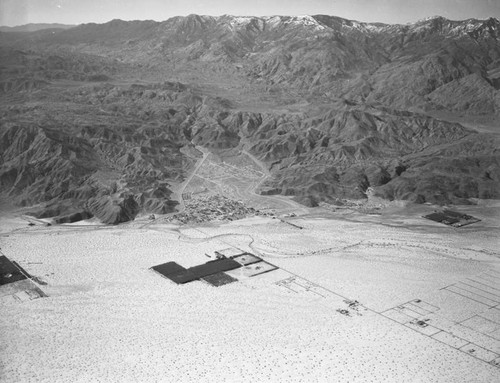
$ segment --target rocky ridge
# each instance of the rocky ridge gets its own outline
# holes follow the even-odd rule
[[[23,206],[41,204],[39,216],[54,216],[84,212],[98,216],[103,222],[116,223],[132,219],[140,211],[157,213],[174,212],[173,187],[183,180],[195,162],[184,150],[197,144],[222,154],[227,149],[244,149],[266,164],[272,176],[260,189],[261,193],[292,195],[300,202],[311,205],[340,198],[365,198],[368,187],[383,198],[439,203],[467,203],[472,198],[499,198],[500,182],[499,138],[496,134],[479,133],[461,125],[429,117],[428,111],[444,111],[472,116],[496,116],[500,106],[498,69],[500,64],[499,23],[497,19],[453,21],[438,17],[407,25],[368,24],[329,16],[280,17],[211,17],[192,15],[160,22],[115,20],[102,25],[88,24],[64,30],[0,34],[0,105],[0,181],[2,195]]]

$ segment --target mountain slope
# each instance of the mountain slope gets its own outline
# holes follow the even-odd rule
[[[497,19],[453,21],[438,17],[407,25],[390,25],[361,23],[324,15],[296,17],[237,17],[227,16],[215,17],[191,15],[186,17],[176,17],[163,22],[114,20],[105,24],[84,24],[71,29],[48,33],[34,33],[27,35],[1,34],[0,40],[18,46],[54,47],[114,58],[128,62],[144,62],[150,69],[169,70],[178,75],[186,74],[179,66],[188,63],[195,70],[223,71],[231,76],[244,73],[245,81],[265,84],[268,90],[283,88],[297,92],[306,97],[324,96],[328,98],[345,97],[371,103],[376,102],[403,109],[432,107],[425,97],[447,83],[475,74],[484,79],[494,94],[498,92],[487,73],[497,67],[500,53],[498,42],[500,24]],[[459,96],[454,96],[448,104],[460,104]],[[482,113],[483,109],[469,108],[469,113]]]
[[[438,17],[407,25],[366,24],[325,15],[290,17],[215,17],[192,15],[159,22],[114,20],[105,24],[85,24],[70,29],[17,33],[0,32],[1,137],[0,174],[2,194],[25,206],[43,202],[40,215],[58,215],[85,210],[110,223],[131,219],[139,212],[169,212],[175,208],[172,192],[195,163],[187,154],[191,145],[201,145],[223,156],[226,149],[246,150],[268,166],[272,176],[260,189],[263,194],[282,193],[309,205],[342,197],[365,198],[368,187],[383,198],[442,203],[466,203],[471,198],[498,198],[500,194],[499,135],[478,133],[461,125],[431,118],[427,111],[485,118],[499,116],[500,101],[498,76],[500,65],[499,23],[498,19],[453,21]]]
[[[63,24],[55,23],[31,23],[23,25],[11,27],[7,26],[0,26],[0,32],[33,32],[42,30],[47,29],[68,29],[74,27],[74,25]]]

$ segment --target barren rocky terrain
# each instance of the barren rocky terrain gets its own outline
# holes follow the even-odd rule
[[[269,176],[256,186],[256,193],[292,196],[298,202],[311,206],[341,198],[364,199],[368,188],[383,199],[438,203],[471,203],[476,198],[487,199],[500,197],[500,167],[498,117],[500,113],[500,23],[497,19],[453,21],[438,17],[404,25],[367,24],[324,15],[294,17],[213,17],[192,15],[159,22],[114,20],[105,24],[84,24],[69,29],[57,27],[30,32],[0,31],[0,191],[4,199],[20,206],[34,206],[32,212],[39,217],[66,217],[75,214],[92,215],[109,224],[132,220],[138,213],[168,213],[183,205],[178,189],[193,171],[197,159],[190,154],[196,145],[222,157],[245,151],[266,167]]]

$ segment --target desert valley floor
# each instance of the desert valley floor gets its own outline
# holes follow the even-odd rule
[[[98,225],[92,222],[47,227],[39,223],[30,227],[21,212],[4,212],[0,226],[0,251],[36,278],[47,297],[23,301],[5,293],[1,298],[2,312],[0,316],[0,377],[5,382],[175,381],[232,382],[298,381],[339,382],[494,382],[500,375],[500,271],[498,230],[500,226],[499,201],[480,202],[477,206],[460,206],[461,211],[481,218],[481,222],[457,229],[421,218],[435,207],[425,205],[388,207],[378,216],[346,210],[335,213],[316,208],[288,218],[253,217],[231,222],[178,226],[158,218],[152,222],[146,216],[119,226]],[[241,268],[232,272],[239,282],[217,287],[198,281],[178,286],[149,268],[172,260],[186,267],[206,262],[218,250],[232,248],[258,255],[280,269],[247,278]]]

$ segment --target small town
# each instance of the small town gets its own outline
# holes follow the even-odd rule
[[[247,206],[240,201],[233,200],[221,195],[211,195],[207,196],[202,196],[192,199],[186,201],[185,210],[166,218],[167,222],[186,224],[200,223],[214,221],[231,221],[240,219],[251,216],[274,216],[273,212],[264,212]]]

